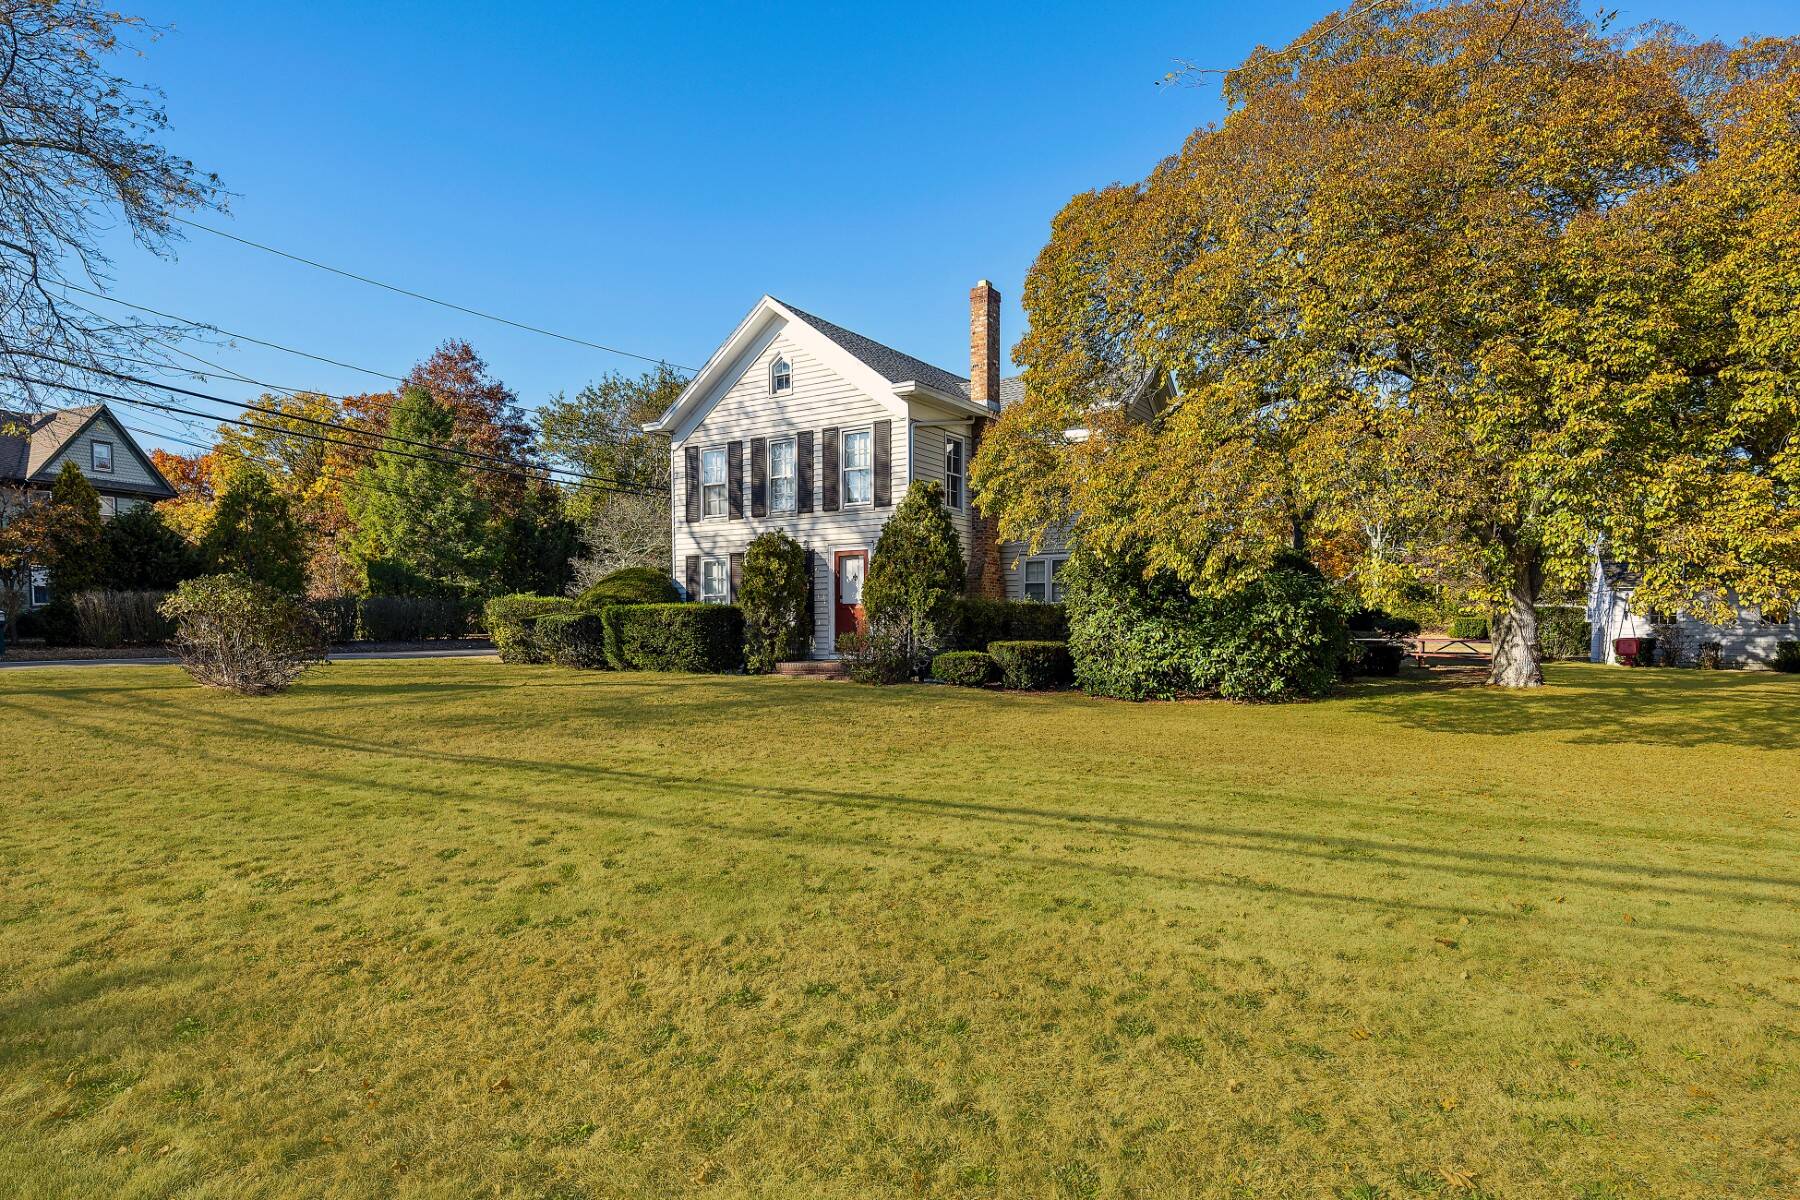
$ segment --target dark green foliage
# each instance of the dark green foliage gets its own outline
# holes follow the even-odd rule
[[[957,650],[941,653],[932,660],[931,669],[932,677],[947,684],[966,687],[982,687],[995,678],[998,669],[994,659],[984,651]]]
[[[1381,640],[1354,640],[1350,643],[1348,656],[1344,661],[1344,672],[1350,676],[1367,676],[1390,677],[1397,676],[1407,655],[1405,647],[1398,642]]]
[[[863,630],[839,636],[836,645],[837,654],[854,682],[880,685],[895,684],[908,681],[915,676],[913,653],[907,640],[898,633],[892,624],[871,620]]]
[[[49,504],[43,515],[42,537],[38,552],[39,564],[49,570],[52,595],[65,598],[101,586],[104,581],[104,536],[98,492],[73,462],[65,462],[54,481]]]
[[[1263,575],[1223,598],[1195,598],[1178,580],[1163,572],[1148,577],[1134,564],[1102,563],[1091,555],[1077,554],[1064,573],[1076,684],[1089,693],[1129,699],[1168,698],[1212,692],[1233,700],[1281,700],[1320,696],[1330,690],[1349,647],[1337,596],[1318,571],[1296,555],[1283,555]]]
[[[574,577],[573,560],[579,549],[578,525],[565,514],[561,494],[552,484],[534,483],[528,486],[518,508],[499,520],[496,535],[500,543],[495,574],[501,587],[542,594],[559,594],[566,590]]]
[[[175,635],[175,623],[159,611],[161,604],[167,599],[168,591],[106,591],[83,592],[72,599],[76,616],[79,645],[100,648],[127,646],[160,645]]]
[[[1537,608],[1539,654],[1543,660],[1587,660],[1591,654],[1591,626],[1581,608],[1557,606]]]
[[[891,518],[884,525],[869,564],[862,599],[868,618],[889,628],[905,650],[916,669],[926,665],[922,658],[939,639],[950,605],[963,589],[965,570],[960,541],[943,502],[942,486],[934,481],[913,482]]]
[[[983,650],[990,642],[1006,640],[1038,640],[1061,641],[1069,637],[1065,605],[1026,601],[999,600],[982,597],[959,596],[951,601],[945,621],[944,640],[948,644],[962,650]]]
[[[15,642],[21,639],[39,639],[44,637],[44,621],[38,610],[8,614],[7,633]]]
[[[286,496],[277,491],[260,471],[247,469],[237,472],[227,483],[199,545],[199,557],[204,569],[215,575],[236,574],[255,580],[288,595],[298,595],[304,587],[307,552],[302,529]]]
[[[1361,637],[1374,635],[1396,637],[1415,635],[1421,631],[1421,625],[1417,620],[1392,614],[1380,609],[1357,609],[1346,614],[1345,621],[1346,628],[1352,635]]]
[[[1800,641],[1792,640],[1780,640],[1777,645],[1771,664],[1775,670],[1787,673],[1800,673]]]
[[[305,670],[324,660],[326,643],[319,623],[304,604],[263,583],[240,575],[214,575],[183,582],[163,604],[162,613],[178,625],[172,647],[183,666],[199,684],[258,696],[284,690]]]
[[[350,633],[353,640],[380,642],[411,642],[464,637],[468,635],[470,620],[477,607],[473,602],[454,597],[422,597],[376,596],[355,600],[355,623]]]
[[[745,669],[751,673],[769,673],[777,663],[805,658],[810,645],[809,582],[806,571],[806,553],[799,543],[781,531],[768,531],[751,541],[744,554],[742,582],[738,602],[743,612],[745,629]]]
[[[195,577],[201,570],[197,552],[181,535],[170,528],[153,506],[143,504],[122,512],[105,524],[103,553],[106,587],[120,591],[168,591],[187,579]]]
[[[47,645],[71,647],[81,645],[79,618],[72,596],[57,594],[52,596],[50,603],[35,611],[41,633]]]
[[[999,672],[1002,685],[1008,689],[1040,691],[1068,686],[1073,674],[1068,644],[1057,641],[1022,641],[996,641],[988,646],[988,652]]]
[[[724,673],[742,669],[744,628],[742,611],[733,605],[679,603],[675,604],[613,605],[600,610],[605,632],[605,660],[613,669]]]
[[[681,596],[673,581],[665,570],[649,567],[627,567],[609,573],[582,592],[577,601],[582,609],[592,610],[613,604],[655,604],[680,602]]]
[[[1489,637],[1489,622],[1486,616],[1463,614],[1452,618],[1449,624],[1448,633],[1452,639],[1483,640]]]
[[[547,660],[561,666],[603,670],[607,665],[604,649],[604,627],[600,614],[589,612],[541,615],[535,622],[535,636],[538,647]]]
[[[548,615],[576,612],[576,601],[568,598],[525,594],[515,594],[491,598],[484,607],[483,614],[486,631],[503,662],[514,663],[536,663],[545,661],[545,656],[535,637],[535,626],[538,619]]]

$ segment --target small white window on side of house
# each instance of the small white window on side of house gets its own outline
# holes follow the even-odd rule
[[[1063,557],[1026,559],[1024,563],[1023,592],[1026,600],[1039,602],[1062,603],[1065,593],[1062,572],[1067,560]]]
[[[946,435],[944,455],[944,493],[946,507],[959,512],[963,507],[966,482],[966,471],[964,462],[965,442],[960,436]]]
[[[722,447],[702,450],[701,459],[702,517],[718,517],[727,515],[727,473],[726,450]]]
[[[771,441],[769,448],[769,488],[770,512],[777,514],[788,514],[797,510],[796,443],[792,437]]]
[[[51,599],[49,572],[47,568],[35,567],[30,572],[31,600],[33,607],[40,607],[48,604]]]
[[[117,498],[112,496],[100,496],[100,513],[103,518],[110,518],[116,516],[119,510]]]
[[[91,464],[93,471],[101,473],[113,473],[113,443],[97,440],[90,443],[91,449]]]
[[[705,558],[701,564],[701,593],[700,600],[705,603],[726,603],[728,598],[728,580],[726,559],[718,558]]]
[[[792,386],[792,364],[783,356],[779,356],[770,364],[769,388],[771,395],[790,391]]]
[[[842,445],[842,486],[843,502],[846,507],[872,505],[872,432],[867,430],[844,433]]]

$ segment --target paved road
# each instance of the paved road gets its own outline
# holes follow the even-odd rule
[[[332,652],[327,658],[331,662],[368,660],[421,659],[494,656],[495,652],[492,648],[453,648],[439,649]],[[173,665],[175,660],[168,657],[129,657],[121,658],[44,660],[40,661],[0,661],[0,669],[124,666]]]

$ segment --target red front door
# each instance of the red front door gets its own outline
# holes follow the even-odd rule
[[[862,593],[868,558],[867,551],[839,551],[834,554],[833,586],[834,602],[834,644],[836,638],[861,629],[863,620]]]

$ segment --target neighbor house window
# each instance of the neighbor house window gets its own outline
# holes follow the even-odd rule
[[[728,599],[728,578],[726,561],[721,558],[706,558],[701,565],[701,593],[700,600],[705,603],[726,603]]]
[[[777,357],[771,365],[770,370],[770,393],[779,393],[791,390],[791,364],[783,357]]]
[[[769,462],[770,508],[773,513],[794,513],[797,507],[796,472],[796,444],[793,438],[772,441],[769,448]]]
[[[842,482],[843,502],[847,506],[872,504],[872,432],[866,430],[844,434],[842,445]]]
[[[100,513],[103,518],[108,518],[117,515],[118,509],[118,501],[116,497],[108,496],[100,496]]]
[[[109,442],[96,440],[91,443],[91,461],[92,469],[97,472],[108,473],[113,472],[113,444]]]
[[[944,488],[946,505],[953,510],[961,510],[963,506],[965,485],[964,442],[961,437],[947,436],[944,455]]]
[[[33,568],[30,575],[31,595],[31,604],[35,607],[39,607],[49,604],[51,597],[48,568]]]
[[[702,512],[703,517],[725,516],[727,511],[727,474],[726,449],[720,448],[703,450],[701,458]]]
[[[1024,595],[1027,600],[1043,602],[1061,603],[1064,598],[1064,587],[1062,573],[1067,558],[1034,558],[1024,561]]]

